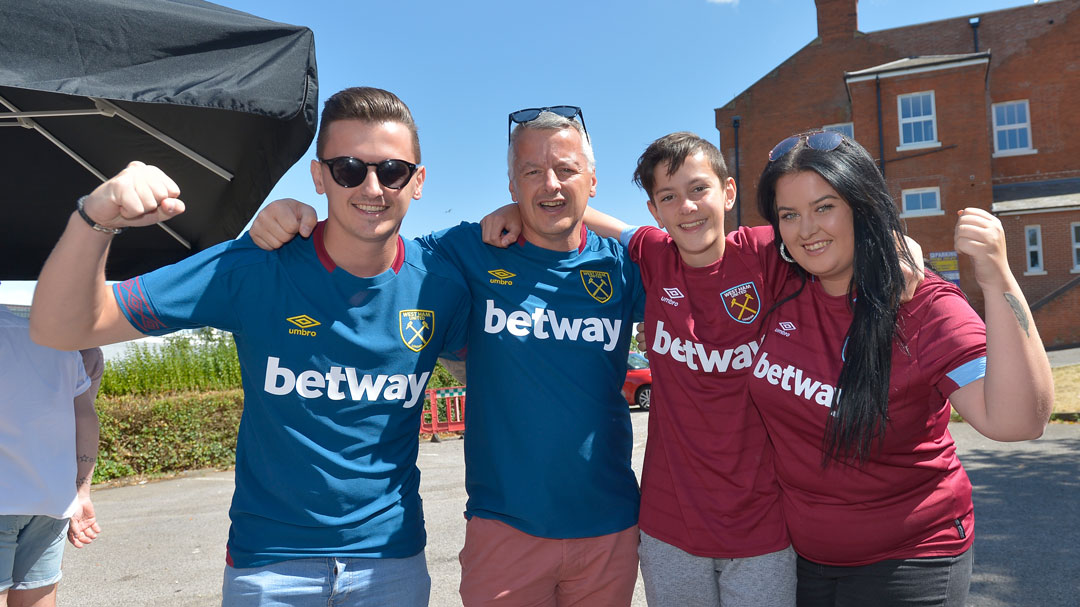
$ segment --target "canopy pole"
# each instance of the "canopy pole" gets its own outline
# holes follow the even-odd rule
[[[22,111],[0,114],[0,119],[16,119],[20,120],[24,118],[44,118],[59,117],[82,116],[99,116],[104,114],[101,110],[95,109],[72,109],[70,110],[57,110],[35,111],[22,112]]]
[[[108,179],[99,171],[31,118],[29,116],[36,113],[26,113],[22,112],[5,98],[0,95],[0,102],[12,112],[16,113],[17,119],[22,126],[35,130],[91,173],[100,180],[104,182]],[[100,114],[95,109],[94,114]]]
[[[108,178],[31,118],[24,116],[31,113],[24,113],[0,95],[0,102],[12,112],[22,115],[17,119],[21,125],[36,131],[104,183]],[[192,249],[190,242],[181,236],[174,230],[160,222],[155,224],[176,240],[187,249]],[[90,113],[101,115],[100,111],[94,110]],[[85,115],[84,112],[77,115]]]
[[[145,122],[105,99],[90,97],[97,107],[105,115],[110,117],[114,115],[122,118],[129,123],[159,140],[220,177],[227,181],[231,181],[235,175],[176,140],[166,135]]]

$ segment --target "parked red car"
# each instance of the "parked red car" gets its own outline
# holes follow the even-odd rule
[[[622,391],[624,397],[630,405],[635,405],[642,410],[649,410],[651,394],[651,374],[648,361],[642,354],[634,352],[629,354],[627,373]]]

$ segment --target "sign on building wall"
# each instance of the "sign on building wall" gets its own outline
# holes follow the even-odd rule
[[[944,278],[959,286],[959,282],[958,259],[956,251],[945,251],[943,252],[930,252],[929,257],[930,267]]]

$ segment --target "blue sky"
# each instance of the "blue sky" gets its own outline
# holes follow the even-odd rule
[[[387,2],[332,0],[219,0],[220,4],[276,21],[306,26],[314,30],[319,71],[320,103],[336,90],[355,85],[375,86],[396,92],[410,107],[419,126],[427,178],[422,199],[413,203],[401,231],[407,238],[466,221],[477,221],[488,211],[509,202],[506,173],[507,113],[522,108],[565,104],[582,106],[597,158],[597,208],[633,223],[651,223],[642,193],[629,181],[637,158],[650,141],[671,131],[690,130],[717,143],[712,110],[726,103],[816,37],[816,10],[813,0],[657,0],[520,2],[489,0]],[[858,3],[860,31],[871,31],[1025,5],[1029,0],[863,0]],[[323,217],[326,203],[314,192],[308,169],[314,148],[288,172],[268,198],[293,197],[314,204]],[[0,287],[0,303],[29,303],[33,283],[4,282]]]

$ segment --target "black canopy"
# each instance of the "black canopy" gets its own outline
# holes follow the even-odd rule
[[[0,0],[0,279],[35,279],[79,198],[135,159],[159,166],[179,184],[188,211],[166,223],[168,230],[152,227],[130,230],[115,238],[107,269],[108,279],[123,279],[180,259],[238,234],[284,172],[305,152],[314,135],[317,109],[317,77],[313,34],[308,28],[281,24],[199,0]]]

